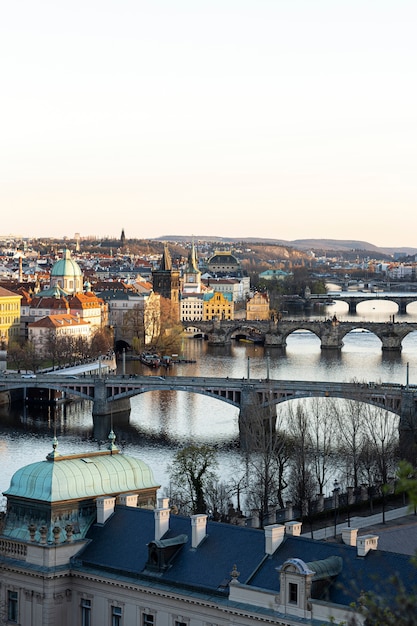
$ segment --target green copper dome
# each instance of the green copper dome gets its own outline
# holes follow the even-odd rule
[[[63,258],[56,262],[53,267],[51,271],[51,276],[56,277],[78,277],[82,276],[82,273],[78,263],[71,258],[70,250],[65,250]]]
[[[62,456],[50,454],[47,460],[30,464],[20,469],[13,475],[9,489],[3,493],[6,497],[10,497],[47,502],[51,503],[78,499],[94,498],[107,495],[113,495],[158,487],[155,483],[151,469],[141,460],[119,453],[117,449],[81,455]]]

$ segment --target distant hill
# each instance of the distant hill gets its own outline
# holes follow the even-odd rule
[[[314,239],[299,239],[291,241],[278,239],[249,237],[245,238],[238,238],[207,236],[195,236],[192,237],[196,241],[205,241],[234,244],[244,242],[252,244],[257,243],[268,245],[273,245],[290,247],[306,251],[310,250],[327,252],[328,251],[366,251],[389,255],[400,254],[405,256],[417,254],[417,248],[407,247],[379,247],[366,241],[354,240]],[[167,241],[190,241],[190,236],[166,235],[158,238],[158,240]]]

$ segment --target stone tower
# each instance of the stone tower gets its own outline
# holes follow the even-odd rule
[[[179,271],[174,269],[173,269],[171,256],[166,243],[164,249],[159,268],[152,271],[153,283],[153,291],[171,302],[171,309],[174,320],[179,320]]]

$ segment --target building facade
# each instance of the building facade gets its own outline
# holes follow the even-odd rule
[[[18,340],[20,335],[20,314],[22,296],[6,289],[0,286],[0,349],[6,349],[9,342]]]
[[[268,293],[264,292],[255,292],[252,297],[248,298],[246,302],[246,320],[268,320],[270,317],[270,302]]]
[[[234,304],[232,294],[228,293],[222,293],[214,291],[204,294],[203,305],[203,321],[220,320],[234,320]]]
[[[355,615],[353,606],[360,594],[377,588],[378,582],[397,574],[408,590],[415,578],[415,569],[407,555],[379,550],[377,535],[358,535],[358,529],[345,527],[340,542],[317,541],[301,536],[301,523],[297,521],[269,525],[262,530],[210,521],[202,514],[185,517],[173,514],[167,498],[155,500],[158,487],[148,466],[141,461],[118,452],[112,431],[108,448],[100,452],[60,455],[56,439],[46,460],[29,464],[15,473],[6,492],[7,508],[0,538],[2,565],[0,572],[0,613],[4,622],[26,626],[222,626],[274,625],[279,626],[346,624]],[[358,624],[364,619],[357,614]]]

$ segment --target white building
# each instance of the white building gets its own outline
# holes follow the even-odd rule
[[[0,610],[3,621],[24,626],[248,626],[252,625],[311,626],[348,623],[355,613],[352,607],[359,594],[378,589],[378,581],[398,574],[407,590],[415,579],[415,570],[408,555],[378,550],[378,537],[374,535],[357,536],[357,529],[346,527],[341,543],[320,541],[300,536],[302,523],[295,521],[271,525],[262,530],[208,521],[204,513],[188,518],[172,514],[167,498],[160,498],[155,509],[156,485],[149,467],[140,460],[120,453],[114,443],[114,434],[110,433],[109,449],[99,452],[60,456],[55,439],[53,449],[45,461],[32,463],[16,472],[7,491],[7,511],[0,540],[2,563],[0,571]]]

